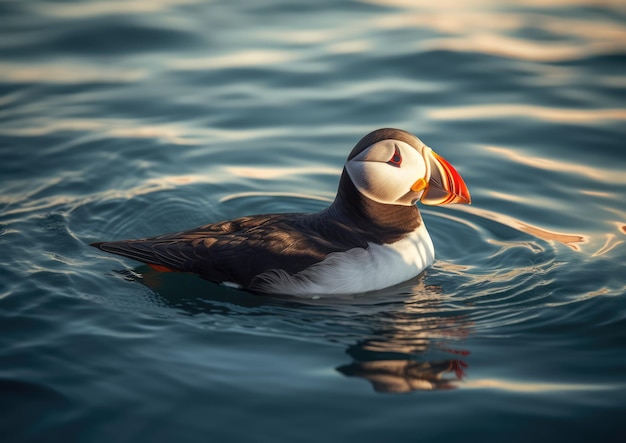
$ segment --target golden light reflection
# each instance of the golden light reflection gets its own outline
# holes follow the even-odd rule
[[[609,232],[606,236],[606,240],[603,246],[601,247],[595,252],[591,255],[594,257],[600,256],[606,254],[618,246],[625,243],[623,240],[617,240],[617,236]]]
[[[578,59],[589,54],[595,54],[617,52],[623,49],[624,45],[617,44],[610,40],[592,42],[576,45],[569,43],[548,43],[544,41],[537,41],[525,40],[492,33],[480,33],[474,35],[449,38],[439,38],[430,40],[421,45],[425,49],[443,49],[464,52],[475,52],[529,61],[552,62]]]
[[[41,189],[45,189],[53,186],[61,181],[61,178],[53,180],[47,181],[46,184],[33,190],[11,203],[22,202],[28,202],[28,203],[6,211],[6,215],[12,215],[37,211],[49,208],[64,206],[84,205],[93,201],[98,202],[121,199],[125,200],[129,200],[139,196],[171,189],[175,189],[182,185],[187,185],[195,183],[215,183],[219,181],[219,177],[214,174],[209,175],[191,174],[192,175],[170,176],[164,176],[146,180],[129,189],[110,189],[87,196],[60,195],[38,199],[33,198]]]
[[[271,180],[290,175],[311,175],[316,174],[338,176],[342,172],[341,168],[323,167],[324,166],[314,167],[249,167],[229,166],[224,168],[229,174],[241,177],[265,180]]]
[[[527,0],[518,0],[519,5],[523,6],[544,7],[550,8],[552,7],[591,6],[596,6],[600,3],[607,7],[611,6],[623,8],[624,4],[622,0],[601,0],[599,3],[598,0]]]
[[[383,29],[414,28],[429,29],[443,36],[424,39],[417,43],[421,50],[435,50],[446,49],[456,51],[490,54],[523,60],[540,61],[563,61],[595,54],[618,53],[626,49],[626,29],[621,24],[591,19],[582,20],[566,16],[547,16],[540,11],[527,13],[511,12],[498,8],[502,6],[502,2],[475,0],[461,2],[457,0],[445,0],[441,2],[431,2],[404,0],[370,0],[369,3],[403,8],[402,14],[386,14],[374,21],[373,27]],[[521,39],[514,35],[525,28],[539,28],[562,38],[550,40]],[[573,3],[566,0],[553,0],[541,3],[541,7],[550,8],[561,6],[571,7]],[[533,9],[537,9],[538,3],[521,1],[521,5],[528,3]],[[578,3],[590,5],[594,3],[583,0]],[[611,3],[618,8],[618,2]],[[606,2],[606,7],[610,6],[611,2]]]
[[[183,185],[188,185],[200,183],[215,183],[219,182],[219,178],[213,174],[209,175],[197,174],[187,174],[178,176],[174,175],[148,179],[138,183],[138,185],[128,189],[111,189],[107,191],[98,193],[96,199],[105,201],[111,199],[124,199],[129,200],[138,196],[166,190],[175,189]]]
[[[53,3],[47,2],[38,4],[37,9],[40,13],[51,16],[69,18],[77,18],[98,17],[105,15],[142,14],[166,10],[176,6],[190,4],[197,4],[199,0],[136,0],[132,1],[126,0],[105,0],[107,1],[81,2],[62,3],[64,2]]]
[[[0,63],[0,81],[15,83],[29,83],[33,82],[42,83],[69,84],[92,82],[125,83],[138,81],[148,76],[149,72],[144,69],[123,67],[119,68],[103,65],[92,66],[84,64],[34,64]]]
[[[457,10],[465,8],[469,9],[492,8],[504,5],[501,0],[441,0],[434,2],[427,0],[360,0],[366,3],[391,7],[400,7],[410,9],[424,9],[429,10],[450,9]],[[514,2],[517,7],[527,6],[531,6],[540,8],[569,7],[577,5],[582,6],[597,6],[597,0],[517,0]],[[601,4],[607,6],[623,7],[623,0],[603,0]]]
[[[548,241],[557,241],[567,246],[576,251],[581,251],[579,244],[588,242],[590,237],[580,234],[570,234],[554,232],[526,223],[509,216],[475,207],[460,207],[455,209],[462,211],[471,213],[477,216],[492,220],[538,238]]]
[[[584,243],[587,241],[585,236],[579,235],[564,234],[553,232],[543,229],[518,221],[518,229],[533,236],[549,241],[553,240],[564,244],[577,251],[581,250],[577,243]]]
[[[268,197],[266,196],[280,197],[295,198],[309,200],[313,200],[320,201],[328,203],[333,201],[334,193],[330,196],[326,197],[318,195],[313,195],[300,193],[278,192],[242,192],[240,193],[230,194],[220,199],[220,203],[222,203],[241,198]]]
[[[91,136],[99,136],[105,138],[133,138],[160,139],[170,144],[181,145],[198,145],[204,142],[198,138],[194,138],[188,129],[171,124],[155,126],[144,125],[130,120],[110,119],[89,119],[69,118],[56,120],[50,119],[42,120],[30,119],[31,126],[6,128],[0,129],[0,134],[15,136],[41,136],[59,132],[70,131],[90,133]],[[207,134],[207,131],[202,131]]]
[[[608,181],[614,184],[626,183],[626,174],[621,170],[612,171],[606,168],[599,169],[581,164],[568,162],[561,159],[555,160],[543,157],[539,157],[535,154],[531,155],[526,155],[509,148],[493,146],[482,146],[483,149],[505,157],[516,163],[525,165],[545,170],[552,173],[556,171],[571,174],[576,174],[590,178],[602,182]]]
[[[332,40],[338,36],[336,28],[331,29],[294,29],[289,31],[289,41],[294,44],[309,45],[318,44]],[[268,29],[263,31],[262,35],[266,39],[279,42],[284,43],[285,39],[285,34],[284,30],[276,29]]]
[[[434,39],[424,44],[423,49],[450,50],[460,52],[477,52],[499,56],[531,61],[561,61],[578,58],[586,52],[591,52],[589,48],[583,48],[565,43],[558,44],[554,43],[548,44],[539,41],[535,42],[494,34],[479,34],[470,36],[464,36],[456,38],[446,38]],[[600,48],[593,48],[597,51],[602,52]]]
[[[463,10],[448,11],[444,13],[436,8],[422,11],[416,14],[407,13],[401,14],[387,14],[380,17],[375,21],[375,26],[382,29],[414,28],[412,27],[426,28],[447,35],[461,34],[461,29],[464,36],[474,28],[483,30],[506,31],[520,28],[525,23],[519,14],[512,14]],[[428,38],[427,42],[432,42],[437,40]]]
[[[191,58],[184,58],[169,60],[167,62],[168,67],[175,69],[188,70],[198,70],[219,69],[234,68],[251,67],[268,65],[287,62],[295,59],[297,55],[285,51],[273,50],[248,50],[224,55],[202,58],[197,57]]]
[[[523,203],[527,201],[526,197],[519,195],[515,195],[510,193],[500,192],[492,190],[488,190],[488,195],[492,197],[500,200],[514,202],[519,203]]]
[[[507,104],[487,104],[483,105],[461,106],[450,108],[442,108],[427,110],[426,112],[429,117],[436,120],[465,120],[486,119],[510,117],[528,118],[559,123],[595,123],[614,120],[621,121],[626,121],[626,109],[615,108],[611,109],[587,109],[553,108],[529,105]]]
[[[603,287],[593,291],[589,292],[587,295],[587,297],[594,297],[606,295],[610,294],[610,289],[605,287]]]
[[[336,42],[328,45],[327,48],[328,52],[335,54],[339,54],[362,53],[371,50],[372,46],[367,40],[361,39],[360,40],[356,40]]]
[[[603,209],[615,215],[620,221],[616,222],[619,230],[621,229],[620,226],[624,223],[620,220],[626,220],[626,211],[613,207],[604,205]],[[620,197],[621,199],[621,194]]]
[[[183,145],[204,145],[209,140],[256,140],[275,136],[280,132],[276,129],[262,129],[241,131],[182,125],[171,123],[162,123],[158,125],[147,125],[139,121],[128,119],[110,119],[101,118],[97,119],[61,118],[55,120],[51,117],[47,119],[29,119],[30,126],[0,128],[0,134],[15,136],[40,136],[65,131],[88,132],[93,136],[107,138],[115,137],[126,138],[141,138],[162,140],[170,144]]]
[[[587,195],[594,197],[604,198],[611,197],[612,194],[607,192],[598,191],[584,190],[582,190],[578,191],[582,194]]]
[[[472,380],[466,381],[463,385],[464,388],[475,389],[497,389],[516,392],[526,393],[543,392],[566,391],[591,391],[613,389],[613,387],[602,385],[583,384],[553,383],[521,382],[498,379],[481,379],[479,380]]]

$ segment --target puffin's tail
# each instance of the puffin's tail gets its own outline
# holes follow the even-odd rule
[[[185,271],[185,265],[186,259],[180,252],[179,248],[173,247],[172,243],[155,240],[145,239],[147,240],[131,240],[108,242],[99,242],[91,243],[91,246],[95,247],[103,251],[126,257],[149,265],[159,271]]]

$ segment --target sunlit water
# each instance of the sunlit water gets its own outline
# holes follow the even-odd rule
[[[0,1],[0,432],[3,441],[236,441],[437,441],[620,441],[626,409],[626,209],[623,198],[626,187],[626,11],[623,2],[528,0],[509,2],[322,1],[204,2],[197,0],[149,0],[106,2]],[[458,168],[471,189],[473,206],[422,209],[436,249],[436,264],[415,280],[376,293],[312,300],[256,296],[218,286],[189,275],[162,274],[87,246],[91,241],[149,236],[254,213],[322,210],[333,198],[345,156],[362,135],[385,125],[414,132]]]

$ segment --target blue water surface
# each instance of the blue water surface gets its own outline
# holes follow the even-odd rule
[[[244,0],[5,1],[0,1],[0,429],[1,441],[139,442],[246,441],[298,442],[465,441],[497,442],[622,441],[626,408],[626,152],[626,3],[613,0],[420,1],[398,0],[329,1]],[[331,298],[262,297],[215,285],[191,275],[165,274],[89,247],[89,242],[156,235],[249,214],[320,211],[332,201],[346,154],[364,134],[388,125],[413,132],[452,163],[466,179],[472,195],[472,206],[421,207],[436,248],[436,263],[416,279],[383,291]]]

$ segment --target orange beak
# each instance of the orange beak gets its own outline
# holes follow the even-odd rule
[[[470,194],[467,186],[461,176],[449,162],[434,152],[430,151],[429,159],[431,176],[421,200],[422,203],[428,205],[438,205],[458,203],[461,204],[471,204],[471,199]]]

